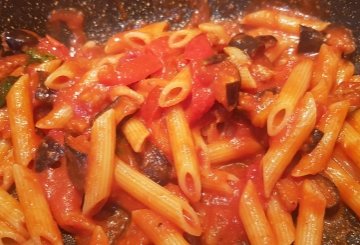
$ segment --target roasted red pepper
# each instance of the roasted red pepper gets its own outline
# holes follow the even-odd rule
[[[204,33],[195,37],[186,45],[184,53],[184,57],[185,59],[194,60],[205,59],[210,57],[215,54],[214,50],[212,49],[211,44]]]
[[[162,64],[159,58],[154,54],[150,51],[135,51],[127,53],[123,58],[121,58],[116,66],[109,65],[100,71],[99,76],[99,82],[106,85],[128,85],[146,78],[162,68]]]

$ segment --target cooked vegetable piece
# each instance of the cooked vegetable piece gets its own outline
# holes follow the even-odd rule
[[[43,52],[43,53],[38,51],[34,49],[30,49],[25,52],[29,57],[28,62],[28,64],[39,63],[41,63],[49,61],[54,59],[57,58],[53,55],[52,54]]]
[[[206,59],[205,58],[204,64],[206,65],[210,65],[217,64],[225,60],[228,56],[227,54],[223,53],[220,53],[216,54]]]
[[[5,78],[0,82],[0,107],[3,107],[6,103],[6,96],[10,90],[13,84],[17,81],[18,77],[13,76],[9,76]]]
[[[268,49],[273,47],[277,44],[277,40],[274,36],[270,35],[261,35],[254,38],[260,41],[265,45],[265,49]]]
[[[19,29],[15,29],[4,32],[4,39],[10,50],[18,52],[21,51],[24,46],[28,46],[28,47],[36,45],[38,43],[38,39],[33,35],[30,32]]]
[[[319,52],[320,48],[324,41],[324,37],[323,33],[316,30],[310,27],[300,25],[300,38],[298,46],[298,53],[315,53]]]
[[[305,154],[309,153],[315,148],[322,138],[324,134],[321,130],[315,128],[312,132],[309,138],[305,143],[301,149],[301,151]]]
[[[260,40],[251,36],[242,33],[237,35],[232,38],[229,44],[229,46],[238,48],[242,50],[246,53],[251,57],[255,57],[255,56],[264,52],[265,48],[265,43]]]
[[[233,107],[237,105],[238,103],[240,89],[241,83],[240,81],[233,81],[235,82],[227,83],[226,86],[226,94],[227,102],[228,106]]]
[[[102,209],[99,213],[94,216],[95,221],[102,227],[108,238],[111,245],[116,244],[116,243],[119,238],[123,233],[129,224],[130,220],[130,216],[127,212],[117,205],[112,203],[107,203]]]
[[[165,156],[159,149],[154,146],[151,145],[147,147],[146,148],[143,155],[142,156],[142,163],[140,167],[140,168],[144,174],[157,183],[161,185],[164,185],[168,183],[170,179],[171,167],[170,163],[169,162]]]
[[[53,103],[56,97],[56,95],[54,91],[45,87],[41,86],[37,88],[35,92],[35,98],[40,101],[45,103],[49,104]]]
[[[65,153],[68,172],[70,178],[72,182],[78,191],[83,192],[84,190],[84,186],[86,173],[87,161],[87,155],[74,149],[68,145],[66,143],[65,146]]]
[[[61,144],[56,141],[51,137],[48,136],[44,138],[44,139],[38,148],[35,155],[35,171],[40,172],[50,167],[54,167],[53,168],[58,166],[59,162],[58,162],[63,155],[64,157],[64,148]]]

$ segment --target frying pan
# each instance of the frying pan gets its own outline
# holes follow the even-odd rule
[[[194,12],[199,11],[199,6],[204,3],[208,2],[210,9],[210,19],[236,19],[244,13],[261,7],[265,5],[275,5],[280,7],[296,9],[311,15],[317,16],[323,19],[343,25],[351,29],[360,48],[360,0],[85,0],[0,0],[0,33],[10,28],[22,28],[32,30],[40,34],[44,34],[47,32],[46,23],[47,17],[51,10],[62,8],[73,8],[82,10],[86,17],[85,22],[85,31],[89,39],[104,41],[116,32],[137,27],[146,23],[166,20],[170,22],[173,28],[180,28],[186,25]],[[359,48],[351,58],[356,65],[356,72],[360,74],[360,50]]]
[[[166,20],[171,23],[172,28],[180,28],[186,26],[193,14],[200,10],[204,3],[208,2],[210,19],[236,19],[244,13],[260,8],[266,5],[273,5],[283,8],[297,9],[303,12],[344,26],[352,30],[358,47],[360,46],[360,0],[207,0],[107,0],[8,0],[0,0],[0,33],[9,29],[22,28],[32,30],[42,35],[48,32],[46,24],[47,17],[51,10],[62,8],[74,8],[82,11],[85,16],[85,31],[89,39],[103,42],[113,34],[120,31],[138,27],[146,23]],[[326,218],[323,244],[360,244],[360,221],[346,206],[341,208]],[[360,74],[360,47],[356,52],[350,57],[356,66],[356,73]],[[346,225],[350,227],[344,235],[340,228]]]

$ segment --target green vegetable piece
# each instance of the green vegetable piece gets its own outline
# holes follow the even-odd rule
[[[5,106],[6,102],[6,97],[8,93],[13,85],[18,79],[19,77],[12,76],[8,76],[1,80],[0,83],[0,108],[4,106]]]
[[[49,53],[41,53],[38,51],[34,49],[30,49],[25,52],[28,56],[29,57],[28,62],[28,64],[39,63],[48,62],[46,61],[54,60],[56,57]]]

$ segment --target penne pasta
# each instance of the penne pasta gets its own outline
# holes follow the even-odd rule
[[[197,236],[201,234],[200,222],[198,216],[190,205],[184,200],[176,196],[163,187],[157,184],[145,176],[133,169],[125,163],[118,159],[116,160],[115,175],[115,180],[118,185],[132,196],[144,204],[151,209],[175,224],[186,232],[193,235]]]
[[[42,189],[36,177],[36,175],[24,166],[16,164],[13,167],[14,176],[16,188],[21,207],[24,213],[26,226],[32,239],[34,240],[36,244],[42,244],[41,240],[43,240],[51,244],[62,244],[62,240],[60,232],[53,218]]]
[[[251,244],[255,245],[276,244],[275,237],[269,222],[266,217],[265,213],[260,201],[255,187],[252,181],[250,179],[246,184],[245,188],[240,198],[239,207],[239,215]]]
[[[295,227],[292,218],[291,213],[285,210],[282,206],[277,197],[273,196],[272,197],[269,202],[266,210],[266,214],[270,224],[274,231],[275,236],[277,241],[277,244],[282,245],[289,245],[293,243],[295,239]]]
[[[245,157],[249,155],[255,154],[261,151],[262,147],[256,140],[251,137],[247,137],[241,140],[232,140],[230,141],[226,140],[213,142],[207,145],[207,152],[210,163],[214,165],[225,164],[231,161],[237,160]]]
[[[273,142],[261,161],[262,166],[265,194],[268,198],[269,197],[274,186],[283,173],[286,167],[287,167],[298,150],[307,138],[315,126],[316,116],[316,107],[314,99],[311,93],[307,93],[300,102],[296,110],[294,118],[290,127],[284,129],[285,132],[281,133],[280,139],[278,139],[281,144]]]
[[[48,76],[44,83],[45,86],[51,89],[57,90],[62,89],[67,87],[71,87],[72,79],[74,79],[76,75],[76,70],[78,69],[79,65],[77,62],[73,61],[69,61],[64,63]]]
[[[144,103],[144,99],[145,100],[143,95],[133,90],[126,86],[121,85],[117,85],[119,86],[112,87],[109,93],[111,100],[113,100],[114,101],[117,97],[122,96],[126,96],[129,98],[130,98],[138,104],[140,105]]]
[[[89,164],[86,177],[85,192],[83,208],[83,213],[90,216],[96,214],[106,202],[110,194],[113,176],[114,167],[116,127],[114,110],[110,109],[97,118],[94,123],[91,130],[91,146],[89,158]]]
[[[220,45],[224,45],[228,43],[230,41],[230,37],[226,32],[223,26],[209,22],[207,23],[201,23],[198,27],[202,32],[206,33],[212,37],[216,39],[216,43]]]
[[[302,17],[288,15],[284,12],[273,10],[260,10],[255,12],[245,15],[242,22],[247,25],[258,27],[265,27],[286,32],[293,34],[298,34],[300,25],[308,26],[320,31],[324,29],[329,23],[313,19],[306,16],[300,16]]]
[[[192,80],[190,71],[188,67],[187,67],[182,70],[166,85],[164,87],[160,94],[159,100],[158,102],[160,107],[169,107],[178,104],[187,98],[191,91],[191,86]]]
[[[270,136],[273,136],[279,133],[285,126],[292,114],[296,105],[300,99],[305,93],[309,86],[312,73],[313,62],[309,59],[305,59],[295,66],[280,93],[279,96],[273,104],[268,116],[267,123],[267,131]]]
[[[190,42],[193,38],[201,33],[201,31],[197,29],[186,29],[177,31],[171,33],[169,37],[168,44],[170,48],[181,48],[183,47]]]
[[[14,156],[15,162],[24,166],[28,165],[33,158],[37,144],[37,138],[35,134],[35,131],[33,115],[33,107],[32,107],[30,90],[29,77],[28,75],[23,75],[13,86],[10,90],[6,98],[9,114],[9,118],[10,126],[12,133],[12,142],[14,149]]]
[[[169,24],[165,21],[161,22],[158,22],[147,25],[139,29],[131,31],[123,32],[118,33],[112,36],[106,43],[104,50],[106,54],[113,54],[120,53],[127,49],[132,48],[142,48],[146,44],[147,44],[155,38],[157,38],[163,35]]]
[[[140,48],[144,46],[149,43],[150,43],[151,39],[151,37],[149,34],[139,31],[130,31],[126,33],[125,33],[123,37],[125,43],[126,42],[130,48]]]
[[[21,235],[21,236],[26,237],[28,234],[27,230],[25,226],[25,217],[21,207],[17,200],[12,197],[9,193],[2,189],[0,189],[0,221],[1,221],[9,225],[14,230]]]
[[[340,60],[338,66],[338,68],[336,76],[336,84],[339,84],[344,82],[349,81],[354,74],[355,70],[355,66],[349,61]]]
[[[297,219],[296,231],[295,242],[296,245],[302,244],[311,245],[320,245],[322,241],[322,235],[324,219],[326,204],[326,199],[317,187],[315,183],[310,180],[305,180],[302,185],[302,191],[299,206],[299,213]]]
[[[195,149],[194,143],[191,134],[190,128],[185,116],[183,109],[178,106],[169,108],[166,117],[166,124],[168,131],[169,139],[175,167],[179,185],[181,189],[185,194],[191,201],[197,201],[200,199],[201,191],[201,183],[199,169],[199,161]]]
[[[312,87],[311,92],[313,93],[314,97],[318,103],[325,103],[327,99],[329,93],[336,81],[338,66],[340,59],[340,52],[329,46],[325,44],[323,44],[320,49],[319,54],[314,64],[314,70],[312,80]]]
[[[331,179],[338,189],[341,197],[344,202],[355,212],[357,216],[360,216],[360,184],[358,180],[354,178],[351,174],[346,171],[342,165],[344,164],[340,159],[336,159],[336,158],[329,161],[328,165],[325,171],[326,175]]]
[[[338,138],[338,141],[340,145],[353,162],[359,167],[360,167],[360,150],[357,146],[359,145],[360,139],[360,133],[355,130],[349,123],[345,122]]]
[[[320,131],[321,130],[324,134],[320,141],[315,148],[309,153],[303,156],[300,161],[292,171],[292,175],[297,177],[306,175],[311,174],[315,174],[320,172],[325,169],[327,163],[330,159],[334,147],[344,121],[348,111],[349,105],[348,101],[340,101],[329,106],[327,113],[322,117],[317,127]]]
[[[183,237],[179,230],[174,227],[165,219],[158,215],[152,211],[147,209],[139,209],[141,210],[136,210],[132,212],[132,218],[137,226],[141,228],[146,235],[156,245],[185,245],[189,244]]]
[[[62,105],[62,106],[53,108],[47,115],[36,122],[36,127],[38,128],[45,129],[60,128],[64,128],[71,118],[72,118],[73,114],[73,110],[71,106],[66,104]]]
[[[35,69],[37,71],[45,72],[47,73],[51,73],[53,72],[61,65],[62,61],[60,59],[56,59],[43,63],[39,64]]]
[[[27,238],[23,236],[17,232],[18,231],[14,229],[9,226],[5,223],[1,221],[0,222],[0,243],[1,245],[6,244],[10,244],[8,243],[14,242],[17,244],[21,244],[25,243],[26,239]]]
[[[356,131],[360,133],[360,110],[356,110],[351,113],[350,113],[348,118],[347,119],[347,123],[349,123]]]
[[[140,120],[133,117],[128,120],[122,125],[121,129],[124,135],[130,144],[132,148],[135,152],[141,152],[143,149],[146,142],[146,139],[150,136],[150,132],[149,131],[146,127]]]

